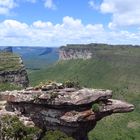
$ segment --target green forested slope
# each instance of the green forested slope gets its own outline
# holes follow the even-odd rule
[[[42,81],[50,80],[54,80],[59,82],[67,80],[78,80],[81,85],[94,88],[105,88],[114,90],[113,95],[114,97],[120,99],[125,100],[135,105],[135,111],[130,113],[124,114],[119,114],[113,115],[104,119],[98,123],[95,129],[89,133],[89,139],[92,140],[140,140],[140,48],[131,48],[125,47],[127,48],[100,49],[95,51],[95,54],[92,59],[88,60],[78,60],[62,61],[58,62],[49,68],[47,69],[36,72],[29,73],[30,80],[32,85],[35,85]]]

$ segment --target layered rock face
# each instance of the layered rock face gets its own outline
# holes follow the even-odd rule
[[[29,84],[29,82],[26,70],[23,64],[22,59],[18,56],[12,53],[8,52],[0,52],[0,83],[10,83],[23,87],[27,87]]]
[[[11,83],[12,83],[21,87],[28,87],[29,83],[29,82],[26,70],[24,69],[26,68],[21,68],[21,69],[14,71],[16,70],[12,71],[4,71],[0,72],[0,83],[8,83],[6,82]]]
[[[7,101],[6,105],[1,109],[0,114],[9,114],[11,113],[16,115],[27,125],[35,125],[39,127],[44,130],[59,130],[64,132],[68,135],[71,136],[77,140],[87,140],[87,133],[95,127],[97,122],[103,118],[114,113],[118,113],[129,112],[133,111],[134,107],[133,105],[119,100],[115,100],[111,99],[112,95],[112,91],[110,90],[94,89],[80,88],[66,88],[61,84],[55,83],[47,85],[37,88],[29,88],[25,90],[18,91],[14,91],[10,92],[10,91],[0,93],[0,99]]]
[[[78,59],[82,59],[86,60],[87,59],[91,59],[92,57],[92,53],[90,49],[85,47],[79,48],[81,49],[74,47],[69,47],[70,46],[72,45],[68,45],[68,47],[66,45],[66,47],[61,47],[59,51],[59,59],[62,60]]]

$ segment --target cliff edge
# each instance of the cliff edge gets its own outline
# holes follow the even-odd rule
[[[29,82],[26,70],[24,66],[21,58],[15,54],[14,54],[10,52],[6,52],[0,51],[0,83],[11,83],[17,85],[17,86],[26,87],[29,85]]]
[[[82,59],[84,60],[94,58],[94,59],[99,58],[105,57],[104,56],[105,54],[107,58],[108,55],[115,55],[120,54],[120,50],[122,55],[127,55],[125,54],[130,55],[129,50],[131,51],[130,47],[131,48],[139,48],[139,46],[127,45],[116,45],[102,44],[96,43],[93,43],[89,44],[68,44],[65,46],[61,46],[59,50],[59,60],[65,60],[78,59]]]

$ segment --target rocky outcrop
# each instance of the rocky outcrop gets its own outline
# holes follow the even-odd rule
[[[14,54],[7,52],[0,52],[0,83],[11,83],[17,85],[21,87],[28,87],[29,83],[28,76],[25,68],[23,64],[22,59],[18,56]]]
[[[14,91],[10,92],[10,91],[0,93],[0,100],[7,100],[6,106],[1,109],[0,114],[5,111],[6,112],[11,112],[17,115],[23,122],[25,119],[25,124],[29,124],[33,125],[33,124],[39,127],[44,130],[56,130],[58,129],[64,132],[68,135],[73,137],[77,140],[87,140],[87,133],[96,126],[97,121],[98,121],[105,117],[114,113],[118,113],[129,112],[133,111],[134,107],[133,105],[119,100],[115,100],[111,99],[112,95],[112,91],[110,90],[97,89],[77,88],[65,88],[62,84],[54,83],[45,86],[33,88],[29,88],[25,90],[18,91]]]
[[[23,87],[28,87],[29,83],[29,82],[26,70],[24,69],[26,68],[20,68],[22,69],[11,71],[1,71],[0,74],[0,83],[11,83],[18,86]]]

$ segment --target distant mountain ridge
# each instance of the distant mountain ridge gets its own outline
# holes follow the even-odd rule
[[[26,68],[31,69],[41,69],[48,66],[49,65],[57,61],[59,57],[58,50],[58,48],[44,47],[13,47],[13,52],[14,52],[21,55],[22,58],[25,64]]]
[[[45,55],[50,53],[54,50],[51,48],[46,48],[45,51],[40,54],[41,55]]]
[[[0,47],[0,52],[8,52],[13,53],[13,48],[11,47],[2,47],[4,48]],[[2,48],[2,49],[1,50],[1,48]]]

